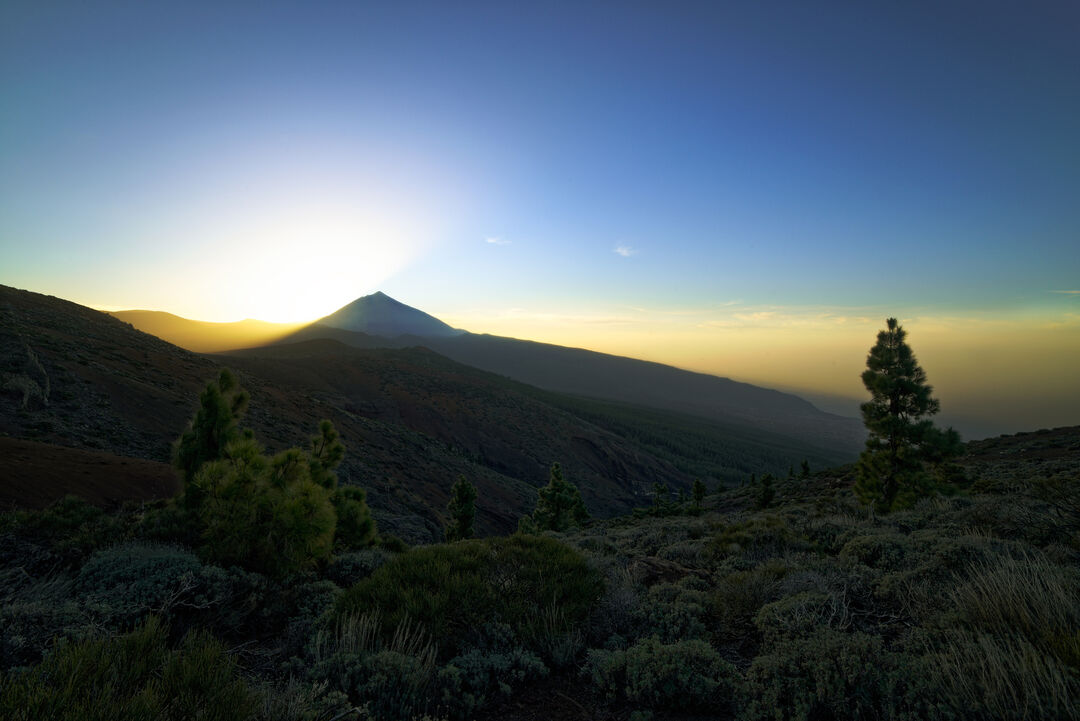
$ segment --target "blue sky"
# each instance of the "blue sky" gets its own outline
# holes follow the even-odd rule
[[[1080,5],[1073,3],[536,3],[47,3],[8,1],[0,9],[0,281],[101,307],[150,307],[196,318],[298,320],[322,315],[377,288],[466,327],[629,353],[766,382],[722,354],[693,350],[718,343],[718,328],[741,327],[733,346],[750,344],[755,316],[766,330],[821,317],[867,326],[866,348],[885,315],[954,323],[959,337],[985,331],[987,318],[1008,320],[1018,329],[1053,327],[1051,356],[1076,342],[1080,282]],[[674,333],[669,355],[649,342],[665,332]],[[830,346],[825,332],[805,343]],[[782,374],[798,387],[797,366]]]

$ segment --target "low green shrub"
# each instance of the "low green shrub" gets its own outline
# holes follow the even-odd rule
[[[849,613],[843,599],[834,594],[817,591],[804,591],[763,606],[754,619],[755,625],[761,634],[766,648],[782,645],[793,639],[811,636],[821,628],[844,628],[848,625]]]
[[[639,613],[642,617],[643,635],[650,636],[655,635],[662,641],[670,643],[682,639],[706,639],[708,635],[705,620],[710,603],[709,594],[705,591],[687,588],[682,584],[659,583],[648,589]]]
[[[712,613],[717,638],[724,641],[742,643],[748,641],[756,632],[753,620],[762,607],[778,598],[782,579],[790,570],[787,565],[777,560],[770,560],[748,571],[739,571],[726,575],[718,580],[713,596]]]
[[[93,623],[80,604],[72,599],[70,578],[59,575],[10,587],[0,608],[0,669],[29,665],[39,662],[44,652],[53,640],[59,638],[82,638],[93,630]],[[8,579],[0,576],[0,585]]]
[[[782,555],[786,552],[808,550],[810,545],[807,539],[796,531],[783,516],[770,514],[753,516],[749,519],[722,527],[708,544],[704,553],[706,557],[717,559],[733,554],[742,554],[749,558],[759,561]]]
[[[0,717],[17,721],[34,721],[41,719],[80,721],[94,720],[141,721],[199,718],[208,721],[229,721],[248,718],[255,712],[255,697],[220,644],[205,632],[188,633],[178,651],[168,650],[166,628],[155,618],[150,618],[144,625],[122,636],[60,644],[39,665],[6,679],[0,693]]]
[[[329,683],[310,683],[291,676],[281,684],[265,683],[256,689],[257,697],[255,719],[259,721],[324,721],[347,718],[353,707],[345,694],[328,688]]]
[[[75,582],[75,589],[88,609],[109,628],[128,628],[151,612],[165,614],[197,585],[203,565],[193,553],[174,546],[140,543],[126,543],[96,552],[81,568]]]
[[[409,719],[430,705],[431,688],[434,680],[436,648],[423,630],[406,619],[399,624],[389,639],[382,639],[379,614],[348,614],[324,619],[321,628],[312,639],[307,651],[309,680],[326,684],[346,694],[352,703],[366,706],[376,719]]]
[[[413,549],[391,559],[367,578],[346,591],[337,604],[338,616],[351,613],[379,613],[385,638],[407,618],[417,622],[439,645],[441,658],[449,658],[464,650],[471,635],[487,621],[507,623],[521,642],[532,642],[541,634],[551,631],[544,627],[543,611],[553,604],[560,610],[563,632],[581,623],[602,593],[602,579],[577,551],[551,538],[519,535],[511,537],[476,540]]]
[[[515,685],[532,682],[548,675],[548,669],[538,656],[519,647],[498,652],[475,649],[455,657],[438,670],[437,676],[439,712],[455,719],[470,719],[474,713],[495,700],[509,698]]]
[[[611,699],[623,699],[658,710],[689,711],[699,710],[714,713],[733,704],[739,677],[737,670],[706,642],[699,640],[687,640],[665,645],[655,638],[648,638],[625,650],[590,650],[585,670],[594,685]]]
[[[869,567],[887,571],[899,570],[910,565],[915,545],[910,536],[888,531],[855,536],[845,543],[839,553],[840,559],[852,559]]]
[[[390,553],[381,547],[375,547],[338,554],[327,567],[324,576],[344,588],[351,586],[368,577],[391,557]]]
[[[134,534],[134,524],[117,514],[109,514],[78,497],[69,495],[45,509],[37,511],[21,511],[14,514],[18,524],[11,530],[23,537],[42,542],[59,557],[67,568],[74,569],[96,550],[121,542]]]
[[[756,657],[748,670],[740,717],[749,721],[810,721],[816,719],[844,719],[861,720],[929,718],[930,714],[922,701],[914,699],[905,686],[907,659],[886,650],[880,637],[859,633],[843,633],[827,627],[797,636],[789,636],[785,642],[770,646],[768,652]]]

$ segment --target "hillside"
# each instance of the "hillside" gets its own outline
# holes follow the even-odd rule
[[[426,313],[399,302],[380,292],[358,299],[326,317],[282,336],[277,326],[264,329],[264,336],[240,335],[230,344],[225,333],[229,324],[173,323],[156,322],[156,317],[117,313],[140,329],[192,350],[221,351],[278,343],[286,344],[328,338],[357,348],[388,348],[427,347],[453,360],[533,386],[559,393],[695,416],[745,431],[753,429],[782,436],[792,445],[811,447],[819,455],[850,460],[860,451],[865,435],[860,421],[823,412],[799,396],[707,374],[691,372],[656,363],[580,349],[456,330]]]
[[[278,346],[215,357],[194,354],[139,331],[108,315],[54,298],[3,287],[0,291],[0,361],[4,376],[0,405],[0,433],[18,438],[162,462],[170,459],[170,446],[193,413],[199,391],[223,364],[236,368],[253,398],[247,422],[272,452],[294,445],[311,434],[322,417],[333,420],[350,450],[339,473],[344,481],[365,487],[381,528],[413,540],[438,537],[451,483],[462,474],[481,487],[479,525],[482,533],[506,532],[531,506],[553,460],[561,463],[596,515],[618,514],[644,502],[656,481],[683,490],[699,475],[712,486],[768,471],[780,474],[806,457],[816,468],[842,459],[807,446],[790,446],[779,436],[702,423],[688,416],[638,413],[543,391],[462,365],[424,349],[356,349],[328,340]]]
[[[212,563],[175,525],[175,511],[163,504],[104,513],[70,498],[44,511],[0,514],[0,713],[18,719],[108,717],[130,697],[145,703],[182,696],[191,711],[264,721],[292,718],[411,721],[417,718],[515,721],[574,720],[756,721],[834,719],[966,721],[1079,718],[1080,666],[1080,502],[1080,427],[1037,431],[968,444],[959,462],[964,480],[948,495],[922,499],[910,508],[874,516],[852,498],[850,466],[777,483],[774,497],[763,505],[758,485],[708,494],[701,507],[671,500],[564,533],[524,534],[413,547],[351,549],[305,574],[280,578]],[[309,350],[291,347],[270,364],[293,362]]]
[[[210,322],[189,320],[166,312],[141,310],[111,311],[109,314],[138,329],[186,349],[198,353],[212,353],[235,349],[262,346],[280,339],[305,324],[272,323],[250,319],[232,322]]]

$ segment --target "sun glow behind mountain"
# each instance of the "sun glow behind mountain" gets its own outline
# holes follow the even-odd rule
[[[917,6],[868,4],[854,12],[802,3],[699,3],[673,10],[658,4],[482,5],[329,3],[242,8],[234,5],[32,3],[0,3],[0,148],[0,282],[102,308],[159,310],[204,321],[308,321],[380,289],[457,327],[629,355],[771,385],[861,397],[857,373],[884,317],[901,317],[948,410],[953,389],[997,403],[999,416],[1030,406],[1022,425],[1056,423],[1080,398],[1069,360],[1077,351],[1080,154],[1074,131],[1080,108],[1075,4],[981,6],[977,23],[961,4],[938,8],[931,24]]]

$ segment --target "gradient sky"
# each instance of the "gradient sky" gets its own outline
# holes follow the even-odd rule
[[[6,0],[0,7],[0,282],[103,308],[152,308],[205,320],[305,320],[379,289],[461,327],[633,355],[774,386],[859,398],[858,374],[885,316],[899,316],[943,403],[942,417],[974,435],[1080,422],[1080,115],[1080,3],[579,2],[509,3],[76,3]]]

